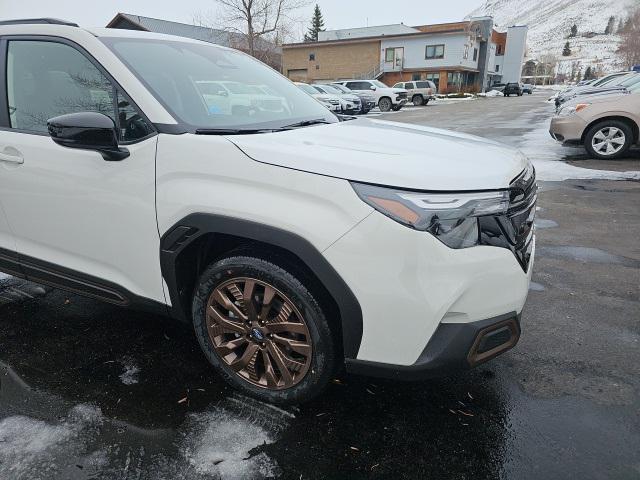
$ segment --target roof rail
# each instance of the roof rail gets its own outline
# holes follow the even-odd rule
[[[79,25],[75,23],[59,19],[51,18],[33,18],[29,19],[20,19],[0,21],[0,26],[5,25],[30,24],[51,24],[71,26],[75,27],[79,27]]]

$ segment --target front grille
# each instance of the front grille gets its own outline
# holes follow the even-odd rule
[[[534,167],[529,167],[511,182],[509,190],[510,202],[509,208],[505,214],[479,218],[480,238],[482,244],[497,246],[510,249],[514,254],[524,271],[528,270],[533,247],[534,223],[537,195],[537,187]]]
[[[407,99],[408,97],[408,93],[406,92],[402,92],[404,93],[398,93],[397,95],[399,99]]]

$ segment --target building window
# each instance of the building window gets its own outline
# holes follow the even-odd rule
[[[465,44],[465,47],[463,57],[464,59],[468,59],[469,44]]]
[[[315,61],[315,53],[310,53],[309,56],[309,61]]]
[[[427,73],[426,78],[426,80],[432,81],[436,86],[436,88],[439,88],[439,80],[440,76],[439,73]]]
[[[412,81],[417,81],[421,80],[421,74],[419,73],[413,73],[412,76]]]
[[[395,58],[395,48],[387,48],[385,51],[385,62],[389,63],[393,63]]]
[[[477,61],[478,55],[478,49],[476,48],[474,48],[473,59],[473,61]]]
[[[444,58],[444,47],[445,49],[444,43],[440,45],[426,45],[425,59],[440,59]]]
[[[501,71],[500,70],[500,65],[496,65],[495,70],[497,72]]]
[[[496,55],[503,55],[504,51],[503,46],[502,44],[498,44],[496,47]]]

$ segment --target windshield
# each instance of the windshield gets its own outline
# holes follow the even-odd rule
[[[628,79],[626,78],[631,78],[631,76],[624,75],[620,76],[614,77],[606,81],[599,84],[598,86],[602,87],[605,86],[610,86],[619,85],[626,80]]]
[[[374,81],[369,82],[379,88],[387,88],[389,87],[385,84],[377,80],[372,80]]]
[[[262,129],[277,128],[307,119],[323,119],[329,122],[338,122],[337,117],[277,72],[249,56],[237,51],[206,44],[152,39],[102,38],[102,40],[128,67],[145,85],[156,98],[177,120],[198,130],[215,129]],[[265,98],[264,90],[272,96]]]
[[[341,95],[342,93],[341,91],[337,89],[330,85],[321,85],[321,88],[327,93],[337,95]]]
[[[625,78],[624,81],[619,82],[619,86],[629,87],[634,85],[638,82],[640,81],[640,74],[634,74],[629,77],[630,78]]]
[[[593,85],[596,86],[601,86],[609,83],[610,82],[618,80],[624,74],[618,74],[616,75],[611,75],[603,78],[594,82]]]
[[[307,84],[306,84],[300,83],[302,84],[296,84],[301,90],[309,94],[310,95],[316,95],[320,92],[313,87]]]
[[[353,93],[351,90],[344,86],[343,85],[333,84],[331,86],[343,93]]]

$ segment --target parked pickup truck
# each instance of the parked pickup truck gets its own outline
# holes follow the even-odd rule
[[[343,85],[355,92],[367,92],[373,94],[381,112],[387,112],[391,110],[397,111],[401,109],[408,100],[408,92],[404,89],[392,88],[377,80],[346,80],[334,83]]]
[[[413,81],[411,82],[402,82],[395,84],[393,88],[402,88],[407,90],[408,94],[408,98],[414,105],[419,106],[426,105],[430,100],[435,99],[435,95],[437,94],[437,86],[431,81]]]

